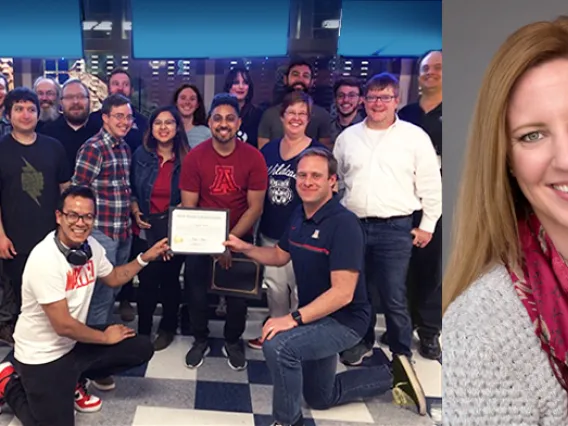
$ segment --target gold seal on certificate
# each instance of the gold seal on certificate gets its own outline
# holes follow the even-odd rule
[[[169,234],[170,246],[173,253],[178,254],[222,254],[226,249],[223,243],[228,239],[229,221],[229,210],[221,209],[195,208],[186,208],[178,207],[170,210],[170,225]]]

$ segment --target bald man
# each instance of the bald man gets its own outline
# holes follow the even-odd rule
[[[420,340],[419,351],[425,358],[436,360],[441,357],[441,348],[439,338],[442,325],[441,308],[442,256],[442,216],[437,223],[432,239],[426,246],[413,248],[407,281],[408,297],[414,328],[417,329]],[[398,117],[421,127],[428,133],[437,153],[441,169],[442,145],[442,51],[429,51],[419,62],[419,72],[418,79],[421,95],[417,103],[410,104],[401,109]],[[422,210],[414,213],[414,223],[419,223],[422,216]],[[385,334],[381,340],[385,342]]]

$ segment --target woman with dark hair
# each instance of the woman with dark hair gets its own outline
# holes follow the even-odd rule
[[[192,84],[185,83],[176,90],[173,97],[173,102],[182,118],[183,122],[183,127],[185,130],[190,148],[193,148],[202,142],[210,138],[211,134],[210,130],[207,124],[206,111],[202,96],[198,88]]]
[[[262,115],[262,110],[251,103],[254,95],[254,85],[249,72],[245,67],[234,67],[227,74],[223,91],[231,94],[237,97],[241,111],[241,119],[242,123],[236,136],[243,141],[248,143],[258,148],[257,136],[258,134],[258,129]]]
[[[141,231],[140,238],[146,241],[149,246],[167,236],[169,213],[169,208],[181,204],[181,194],[179,188],[179,176],[182,162],[189,149],[187,138],[182,119],[175,107],[167,106],[157,109],[150,115],[149,128],[144,138],[143,145],[136,150],[132,158],[131,184],[134,200],[131,206],[132,213]],[[179,279],[183,258],[175,255],[172,260],[166,262],[159,260],[152,262],[139,273],[140,283],[138,297],[138,333],[145,335],[151,335],[154,313],[159,298],[162,304],[163,311],[157,337],[154,342],[154,348],[158,351],[167,348],[173,340],[178,326],[178,312],[181,299],[181,289]]]

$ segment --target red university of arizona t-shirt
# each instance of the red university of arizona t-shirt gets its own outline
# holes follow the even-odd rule
[[[180,180],[180,190],[199,193],[198,207],[230,209],[230,229],[233,229],[241,217],[248,208],[247,190],[259,191],[267,189],[268,180],[267,167],[262,154],[254,147],[237,139],[235,149],[231,154],[225,157],[218,154],[213,147],[212,139],[208,139],[191,150],[186,156],[182,164]]]

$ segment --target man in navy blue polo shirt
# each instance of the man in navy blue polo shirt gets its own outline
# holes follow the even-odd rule
[[[336,375],[337,354],[357,344],[368,329],[371,312],[364,280],[364,234],[358,218],[339,203],[332,190],[337,180],[337,161],[328,150],[311,147],[298,156],[296,188],[303,203],[294,213],[280,241],[273,247],[257,247],[230,235],[226,245],[233,251],[245,253],[248,257],[266,265],[282,266],[292,260],[298,288],[299,310],[282,317],[268,319],[262,330],[263,351],[274,383],[273,414],[277,425],[304,425],[301,410],[302,393],[308,405],[319,410],[383,393],[391,389],[393,383],[415,402],[421,415],[426,413],[424,394],[407,357],[395,355],[391,366],[385,365],[349,371]]]

